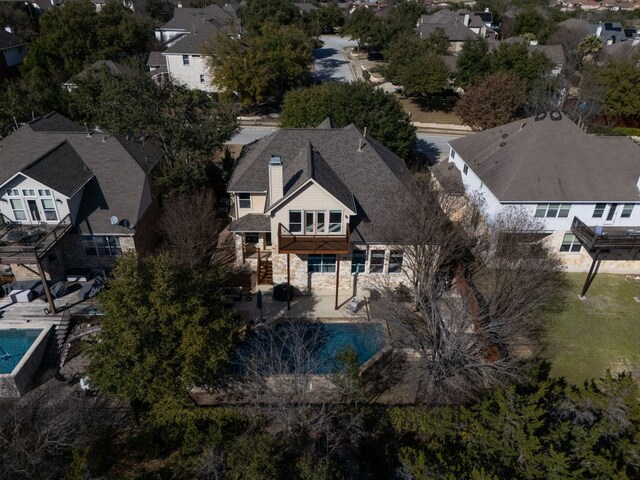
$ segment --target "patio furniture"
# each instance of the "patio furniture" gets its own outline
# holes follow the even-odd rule
[[[350,315],[355,315],[359,309],[361,304],[361,301],[357,298],[355,296],[347,306],[346,309],[347,313],[352,314]]]
[[[273,299],[277,301],[288,301],[288,296],[293,297],[293,287],[289,286],[286,284],[279,284],[274,287],[273,292]],[[289,296],[288,293],[286,293],[289,292]]]
[[[11,242],[19,242],[27,238],[29,235],[27,231],[19,229],[13,229],[9,231],[7,235],[7,239]]]
[[[50,292],[54,299],[55,298],[59,298],[63,296],[67,293],[67,287],[64,282],[60,281],[53,284],[50,288]]]
[[[13,302],[20,303],[27,303],[32,301],[34,297],[34,292],[31,290],[11,290],[10,297]]]

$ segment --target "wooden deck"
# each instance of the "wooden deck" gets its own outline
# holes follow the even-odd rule
[[[346,235],[315,235],[293,234],[287,231],[282,224],[279,224],[278,231],[278,249],[280,254],[346,254],[350,253],[350,248],[349,244],[350,236],[348,229]]]
[[[38,225],[14,224],[5,222],[0,225],[0,263],[9,265],[30,264],[36,263],[36,258],[41,258],[49,252],[56,244],[68,231],[72,227],[70,216],[68,215],[55,225],[42,224]],[[11,237],[17,232],[22,233],[19,237]]]
[[[636,248],[640,249],[640,227],[603,227],[601,232],[596,233],[595,227],[588,226],[575,216],[571,226],[572,233],[580,240],[582,244],[587,250],[613,249],[632,249]]]

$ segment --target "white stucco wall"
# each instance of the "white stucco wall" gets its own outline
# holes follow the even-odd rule
[[[167,61],[168,72],[173,79],[174,83],[184,85],[192,89],[197,89],[210,92],[217,92],[220,90],[212,85],[212,79],[205,61],[205,57],[200,55],[188,54],[189,58],[189,65],[184,65],[183,58],[183,54],[164,54]],[[201,82],[200,77],[202,74],[204,77],[204,82]]]

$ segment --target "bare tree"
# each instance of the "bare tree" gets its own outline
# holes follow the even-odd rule
[[[557,298],[560,281],[558,258],[544,246],[541,225],[523,211],[508,210],[486,221],[482,206],[474,199],[466,200],[437,191],[423,178],[417,178],[406,195],[397,195],[401,199],[405,230],[388,235],[390,239],[402,239],[397,248],[403,252],[403,268],[408,284],[405,288],[395,288],[381,280],[382,299],[371,304],[372,312],[388,321],[395,345],[414,352],[411,363],[419,370],[422,381],[420,400],[429,403],[451,403],[473,399],[484,390],[517,379],[527,357],[536,351],[538,334],[543,322],[542,308]]]
[[[245,399],[254,404],[260,412],[268,417],[274,430],[288,436],[323,440],[325,450],[330,451],[342,443],[346,438],[357,437],[360,431],[361,416],[352,412],[348,414],[336,405],[358,397],[358,380],[354,376],[351,362],[345,360],[345,352],[329,352],[325,349],[330,335],[321,323],[305,322],[287,322],[271,326],[263,325],[249,335],[244,346],[240,348],[235,362],[238,372],[236,387]]]
[[[56,479],[63,478],[68,467],[72,452],[91,446],[96,441],[118,433],[128,422],[128,409],[110,399],[101,397],[81,398],[73,396],[70,388],[41,388],[12,403],[5,408],[0,409],[0,470],[2,478],[27,479]]]
[[[164,239],[164,245],[176,263],[193,268],[202,268],[210,265],[211,258],[216,248],[218,236],[224,225],[222,219],[216,217],[214,193],[209,190],[201,190],[171,196],[166,201],[159,227]]]

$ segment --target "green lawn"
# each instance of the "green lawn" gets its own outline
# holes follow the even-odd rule
[[[598,274],[588,291],[586,299],[582,300],[577,297],[586,277],[586,273],[566,273],[570,283],[570,290],[564,310],[554,314],[549,326],[547,355],[552,363],[552,373],[557,376],[563,376],[573,383],[582,384],[585,379],[600,378],[608,368],[615,373],[625,370],[633,372],[636,378],[640,378],[640,303],[636,303],[632,297],[640,295],[640,282],[624,275]]]

